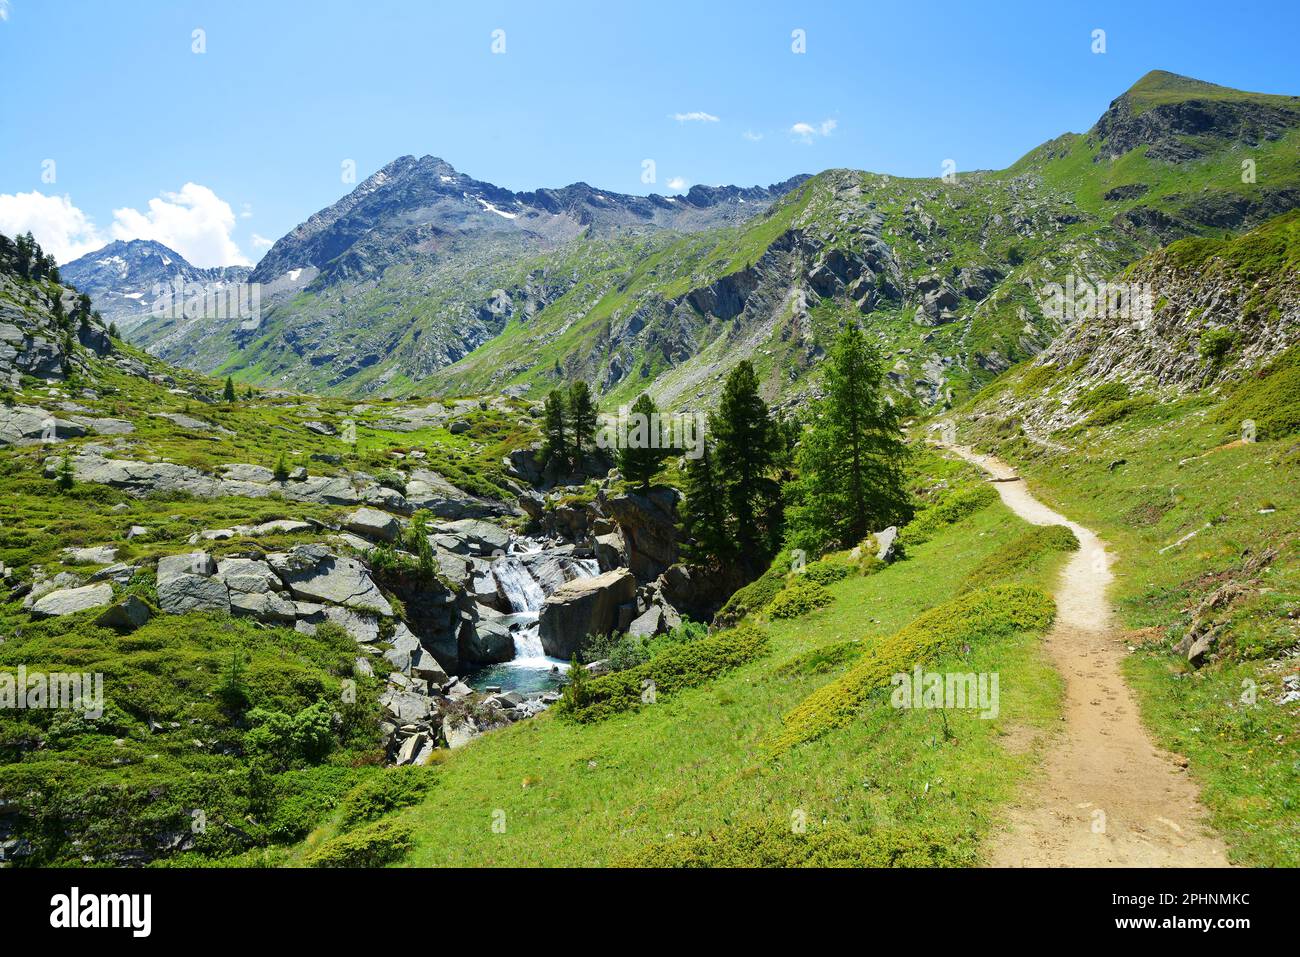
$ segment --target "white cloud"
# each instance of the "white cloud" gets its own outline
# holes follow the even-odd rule
[[[667,188],[673,191],[681,191],[687,189],[687,181],[682,177],[678,176],[670,179],[667,183]]]
[[[719,122],[720,118],[706,112],[696,111],[672,114],[672,117],[679,122]]]
[[[832,118],[824,120],[817,124],[812,124],[805,122],[797,122],[790,128],[789,133],[805,143],[812,143],[816,136],[828,136],[837,128],[837,121]]]
[[[94,224],[89,216],[74,205],[69,196],[47,195],[37,192],[0,195],[0,233],[13,236],[30,230],[41,246],[63,264],[101,247],[111,240],[152,239],[171,247],[196,266],[252,265],[231,235],[237,221],[231,206],[206,187],[187,182],[180,191],[150,200],[147,213],[128,207],[117,209],[107,238]]]
[[[9,16],[9,11],[10,5],[9,0],[0,0],[0,21],[7,21]]]
[[[44,250],[55,257],[57,262],[64,264],[104,245],[104,240],[88,216],[73,204],[68,196],[45,195],[37,191],[28,193],[6,194],[0,195],[0,232],[11,237],[30,231]]]
[[[252,246],[256,249],[268,249],[274,245],[274,241],[254,232],[251,237]]]
[[[760,142],[763,138],[763,134],[754,132],[749,130],[747,130],[742,133],[743,138],[752,142]]]
[[[241,211],[239,215],[241,219],[245,219],[252,218],[253,214],[251,204],[247,203],[243,203],[241,206]]]
[[[166,193],[149,201],[147,214],[131,208],[121,208],[114,211],[115,221],[111,230],[114,239],[151,239],[162,243],[177,251],[196,267],[208,267],[252,264],[230,235],[236,224],[236,217],[229,204],[220,198],[209,188],[188,181],[179,192]]]

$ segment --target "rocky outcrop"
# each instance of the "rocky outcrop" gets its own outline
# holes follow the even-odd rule
[[[296,598],[312,601],[323,601],[388,617],[393,615],[393,609],[373,581],[366,566],[357,560],[336,555],[323,545],[311,544],[298,546],[285,553],[274,553],[268,556],[269,565],[285,583]]]
[[[619,607],[635,600],[636,580],[627,569],[617,569],[598,576],[567,582],[546,599],[540,615],[540,636],[546,655],[568,659],[577,651],[587,636],[609,634],[618,624]]]
[[[651,582],[679,559],[678,510],[680,493],[668,486],[658,486],[647,492],[634,491],[612,496],[601,495],[602,509],[617,522],[626,554],[626,565],[640,582]],[[615,543],[606,540],[611,547]]]

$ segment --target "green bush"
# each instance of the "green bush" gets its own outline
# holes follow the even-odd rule
[[[1121,382],[1115,381],[1101,384],[1095,387],[1074,400],[1071,404],[1071,408],[1083,411],[1094,410],[1107,403],[1121,401],[1130,397],[1130,391],[1127,385]]]
[[[1050,625],[1056,610],[1051,598],[1038,589],[1015,585],[1000,585],[972,592],[931,609],[891,636],[872,641],[863,659],[845,675],[812,693],[785,716],[782,729],[769,739],[769,753],[775,755],[791,747],[819,737],[850,722],[872,692],[888,684],[890,677],[967,644],[976,644],[1025,631],[1043,631]]]
[[[585,662],[606,661],[611,671],[623,671],[643,664],[656,655],[676,645],[706,637],[708,633],[706,626],[686,619],[675,628],[662,634],[651,636],[635,636],[617,632],[602,636],[593,636],[584,642],[580,658]]]
[[[847,577],[854,570],[854,566],[846,560],[835,557],[825,557],[806,566],[802,573],[803,577],[824,586],[830,585]]]
[[[906,545],[922,544],[944,529],[965,519],[997,500],[997,493],[989,483],[981,481],[959,485],[951,489],[936,502],[919,510],[913,520],[903,527],[899,535],[899,541]]]
[[[964,592],[1005,580],[1029,567],[1038,559],[1046,554],[1078,550],[1079,542],[1073,531],[1065,525],[1050,525],[1035,527],[1002,546],[968,574],[958,590]]]
[[[932,836],[899,828],[884,828],[861,835],[840,824],[821,825],[798,834],[788,822],[745,822],[708,834],[680,838],[648,846],[616,863],[620,867],[682,868],[905,867],[968,866],[974,863],[969,854],[955,852],[955,843],[949,837]]]
[[[1149,395],[1107,402],[1099,406],[1089,415],[1087,419],[1071,430],[1072,434],[1090,428],[1100,428],[1120,420],[1141,409],[1150,407],[1155,404],[1155,399]]]
[[[316,868],[365,868],[380,867],[401,859],[413,847],[413,831],[410,826],[391,820],[381,820],[325,841],[304,859],[305,866]]]
[[[802,576],[796,576],[782,591],[777,594],[767,607],[766,614],[773,619],[789,619],[801,617],[817,609],[833,602],[834,597],[823,585]]]
[[[860,639],[850,639],[822,646],[803,653],[784,663],[775,670],[775,674],[784,677],[806,677],[826,673],[860,657],[867,649],[867,644]]]
[[[569,684],[555,709],[561,716],[580,722],[592,722],[637,709],[643,704],[643,695],[653,686],[655,698],[705,683],[721,674],[761,657],[768,649],[768,637],[762,632],[746,622],[736,627],[699,640],[687,642],[658,654],[639,666],[597,678],[582,678]]]
[[[374,821],[395,810],[415,804],[436,780],[428,769],[416,767],[396,767],[377,772],[356,786],[344,796],[340,806],[340,827],[347,832],[360,825]]]
[[[713,624],[715,628],[727,628],[738,624],[746,615],[757,612],[766,607],[785,585],[791,566],[791,560],[789,551],[782,551],[772,562],[766,572],[756,580],[736,591],[714,617]]]
[[[1222,327],[1203,330],[1199,340],[1199,351],[1201,358],[1205,360],[1212,366],[1218,366],[1229,354],[1237,343],[1237,333],[1232,328]]]

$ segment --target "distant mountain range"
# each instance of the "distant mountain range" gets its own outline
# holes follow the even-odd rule
[[[239,283],[248,279],[251,267],[198,268],[192,265],[176,251],[152,239],[113,242],[62,267],[60,271],[63,279],[91,297],[106,321],[114,322],[122,333],[128,333],[149,318],[153,306],[178,277],[186,283],[207,284]]]
[[[1037,290],[1068,275],[1106,277],[1176,238],[1241,230],[1300,205],[1300,98],[1242,92],[1157,70],[1118,97],[1086,134],[1065,134],[1034,149],[1008,169],[911,180],[852,170],[831,170],[763,188],[696,187],[682,197],[620,195],[585,185],[517,193],[467,177],[436,157],[401,157],[276,242],[248,278],[262,284],[263,321],[253,327],[235,321],[185,322],[162,316],[132,325],[131,338],[174,363],[273,385],[354,395],[507,391],[538,395],[559,382],[582,377],[612,403],[647,389],[676,406],[710,405],[721,377],[742,357],[754,360],[770,398],[792,402],[817,389],[817,365],[829,336],[846,314],[860,316],[886,357],[891,383],[903,399],[933,406],[953,401],[1051,342],[1061,324],[1042,310]],[[159,279],[162,259],[146,258],[147,283],[115,244],[66,268],[64,276],[106,303],[120,304]],[[76,268],[89,260],[98,267],[93,278]]]

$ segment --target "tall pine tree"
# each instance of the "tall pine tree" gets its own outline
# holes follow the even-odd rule
[[[545,399],[543,428],[544,442],[542,457],[545,465],[561,471],[570,463],[570,454],[566,424],[567,412],[564,393],[558,389],[552,389]]]
[[[814,554],[834,546],[849,547],[873,531],[909,520],[912,511],[902,472],[907,454],[894,408],[885,400],[881,362],[856,321],[849,320],[838,336],[825,367],[825,398],[818,404],[809,429],[800,442],[797,458],[799,478],[791,483],[789,517],[792,543]]]
[[[739,363],[727,378],[719,405],[710,422],[716,450],[716,469],[734,529],[734,538],[739,558],[749,573],[764,568],[780,542],[783,528],[780,486],[772,474],[781,457],[781,436],[766,404],[759,394],[757,377],[751,363],[746,360]]]
[[[663,460],[673,454],[673,449],[663,447],[662,434],[658,427],[657,406],[648,394],[643,393],[631,407],[631,417],[626,437],[618,451],[618,466],[624,480],[636,483],[643,492],[649,489],[651,479],[658,472]]]
[[[575,468],[580,467],[585,452],[592,447],[597,425],[597,414],[595,405],[586,382],[579,380],[571,384],[568,393],[568,415],[571,440],[570,445],[570,453]]]
[[[683,551],[687,558],[699,564],[723,564],[735,556],[735,547],[728,521],[727,505],[722,487],[715,469],[714,454],[706,439],[702,444],[700,457],[687,460],[685,472],[685,500],[682,507]]]

